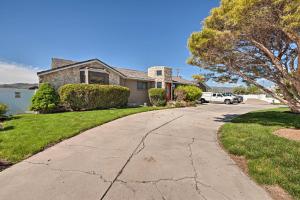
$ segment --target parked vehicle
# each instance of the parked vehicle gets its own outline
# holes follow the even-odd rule
[[[243,102],[243,96],[233,95],[235,94],[229,93],[223,93],[223,96],[228,96],[237,98],[237,102],[239,103]]]
[[[200,99],[201,104],[202,103],[210,102],[215,103],[219,103],[232,104],[238,101],[239,100],[235,97],[233,96],[225,96],[221,93],[204,92],[203,93]]]

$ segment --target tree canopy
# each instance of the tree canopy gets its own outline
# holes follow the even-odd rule
[[[254,85],[272,95],[280,101],[289,105],[292,111],[296,112],[300,112],[300,64],[299,60],[300,54],[300,0],[222,0],[220,6],[211,10],[211,14],[203,21],[203,29],[199,32],[192,33],[188,41],[188,46],[191,53],[188,63],[194,65],[213,71],[215,74],[212,78],[217,81],[224,82],[236,82],[241,78],[249,83]],[[271,81],[281,90],[283,97],[279,96],[273,91],[259,84],[259,79],[265,79]]]

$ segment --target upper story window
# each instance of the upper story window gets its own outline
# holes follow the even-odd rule
[[[162,82],[157,82],[156,84],[156,88],[162,88]]]
[[[15,92],[15,98],[21,98],[21,92]]]
[[[162,70],[157,70],[156,73],[157,76],[162,76]]]
[[[148,83],[146,82],[138,81],[137,84],[137,89],[140,90],[144,90],[148,89]]]

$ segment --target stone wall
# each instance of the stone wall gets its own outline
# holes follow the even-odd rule
[[[71,64],[75,63],[76,61],[67,60],[63,59],[56,58],[52,58],[52,61],[51,65],[52,69],[60,67]]]
[[[47,82],[51,84],[55,89],[57,89],[61,86],[67,84],[80,83],[80,74],[79,67],[73,67],[75,68],[70,68],[62,70],[39,76],[39,83],[43,83]]]

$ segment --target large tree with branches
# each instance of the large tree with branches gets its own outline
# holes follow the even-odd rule
[[[211,14],[204,20],[203,29],[199,32],[192,33],[188,42],[188,46],[191,53],[188,63],[213,71],[215,80],[225,82],[235,82],[241,78],[249,83],[258,87],[289,106],[293,112],[300,113],[300,6],[300,0],[222,0],[219,7],[212,9]],[[278,96],[277,93],[260,84],[262,78],[263,79],[273,82],[280,90],[283,96]]]

